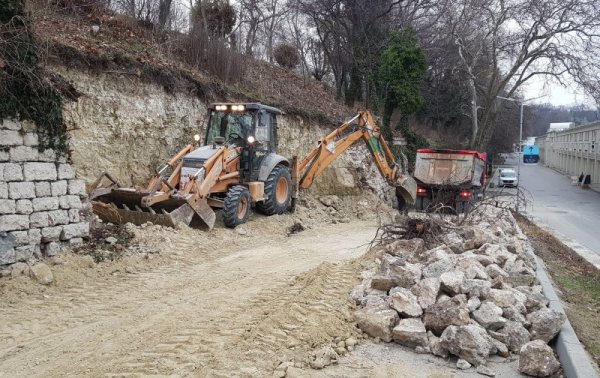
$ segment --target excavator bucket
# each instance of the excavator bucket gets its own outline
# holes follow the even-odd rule
[[[99,188],[90,194],[93,206],[93,211],[104,221],[118,224],[122,224],[130,222],[137,225],[141,225],[147,222],[170,227],[176,227],[180,222],[189,226],[196,214],[206,228],[213,229],[216,215],[207,203],[206,199],[197,201],[193,206],[185,199],[171,196],[149,207],[144,205],[143,199],[150,194],[145,191],[127,188]],[[160,191],[154,195],[161,195]]]
[[[413,177],[407,175],[403,175],[398,178],[395,186],[396,190],[396,195],[403,198],[406,204],[412,204],[416,201],[417,184]]]

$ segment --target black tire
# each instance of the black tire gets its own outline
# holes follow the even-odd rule
[[[469,201],[457,201],[456,206],[456,210],[457,214],[461,214],[470,212],[471,208],[471,202]]]
[[[429,208],[431,202],[429,198],[427,197],[417,197],[417,198],[415,202],[415,208],[417,211],[426,212]]]
[[[292,188],[291,177],[289,169],[282,165],[277,165],[273,169],[264,183],[264,192],[268,199],[256,203],[257,210],[266,215],[282,214],[290,208],[291,202]],[[281,194],[282,186],[287,186],[287,194]],[[280,192],[278,196],[278,184]]]
[[[230,228],[234,228],[238,225],[246,222],[250,213],[251,201],[250,193],[246,187],[240,185],[231,187],[228,191],[224,201],[223,218],[225,226]]]
[[[423,203],[423,197],[417,197],[415,203],[415,209],[418,211],[422,211],[424,210]]]

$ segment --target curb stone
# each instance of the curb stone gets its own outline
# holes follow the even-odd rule
[[[549,301],[549,308],[562,312],[565,316],[566,320],[556,338],[553,346],[558,356],[564,372],[567,378],[600,378],[594,364],[582,345],[570,323],[559,298],[554,289],[551,279],[546,272],[544,262],[540,257],[536,255],[536,274],[541,284],[543,293]],[[563,243],[562,236],[542,223],[534,217],[528,214],[522,214],[539,227],[560,238]],[[522,231],[515,219],[514,225],[521,235]],[[592,256],[596,256],[592,251],[587,250]],[[576,250],[580,256],[589,261],[585,256],[583,256]],[[590,262],[597,268],[597,264]]]
[[[563,369],[568,378],[596,378],[600,377],[596,371],[593,363],[584,348],[567,318],[560,331],[554,343],[554,348],[557,353]],[[543,293],[549,301],[549,308],[559,311],[566,315],[561,303],[553,287],[550,279],[545,270],[543,261],[536,255],[537,268],[536,273],[541,284]]]

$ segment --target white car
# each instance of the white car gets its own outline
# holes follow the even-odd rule
[[[500,169],[499,173],[498,186],[501,187],[508,187],[506,186],[514,187],[518,187],[518,179],[516,171],[513,169]]]

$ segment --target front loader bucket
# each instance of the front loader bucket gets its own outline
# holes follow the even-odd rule
[[[208,229],[213,229],[216,217],[213,210],[208,205],[206,199],[198,201],[193,208],[185,199],[170,197],[149,207],[144,206],[142,200],[149,194],[135,189],[117,188],[109,191],[98,192],[97,196],[93,191],[90,196],[93,206],[93,210],[103,221],[118,224],[122,224],[130,222],[137,225],[141,225],[147,222],[170,227],[175,227],[180,223],[190,225],[195,214]]]

